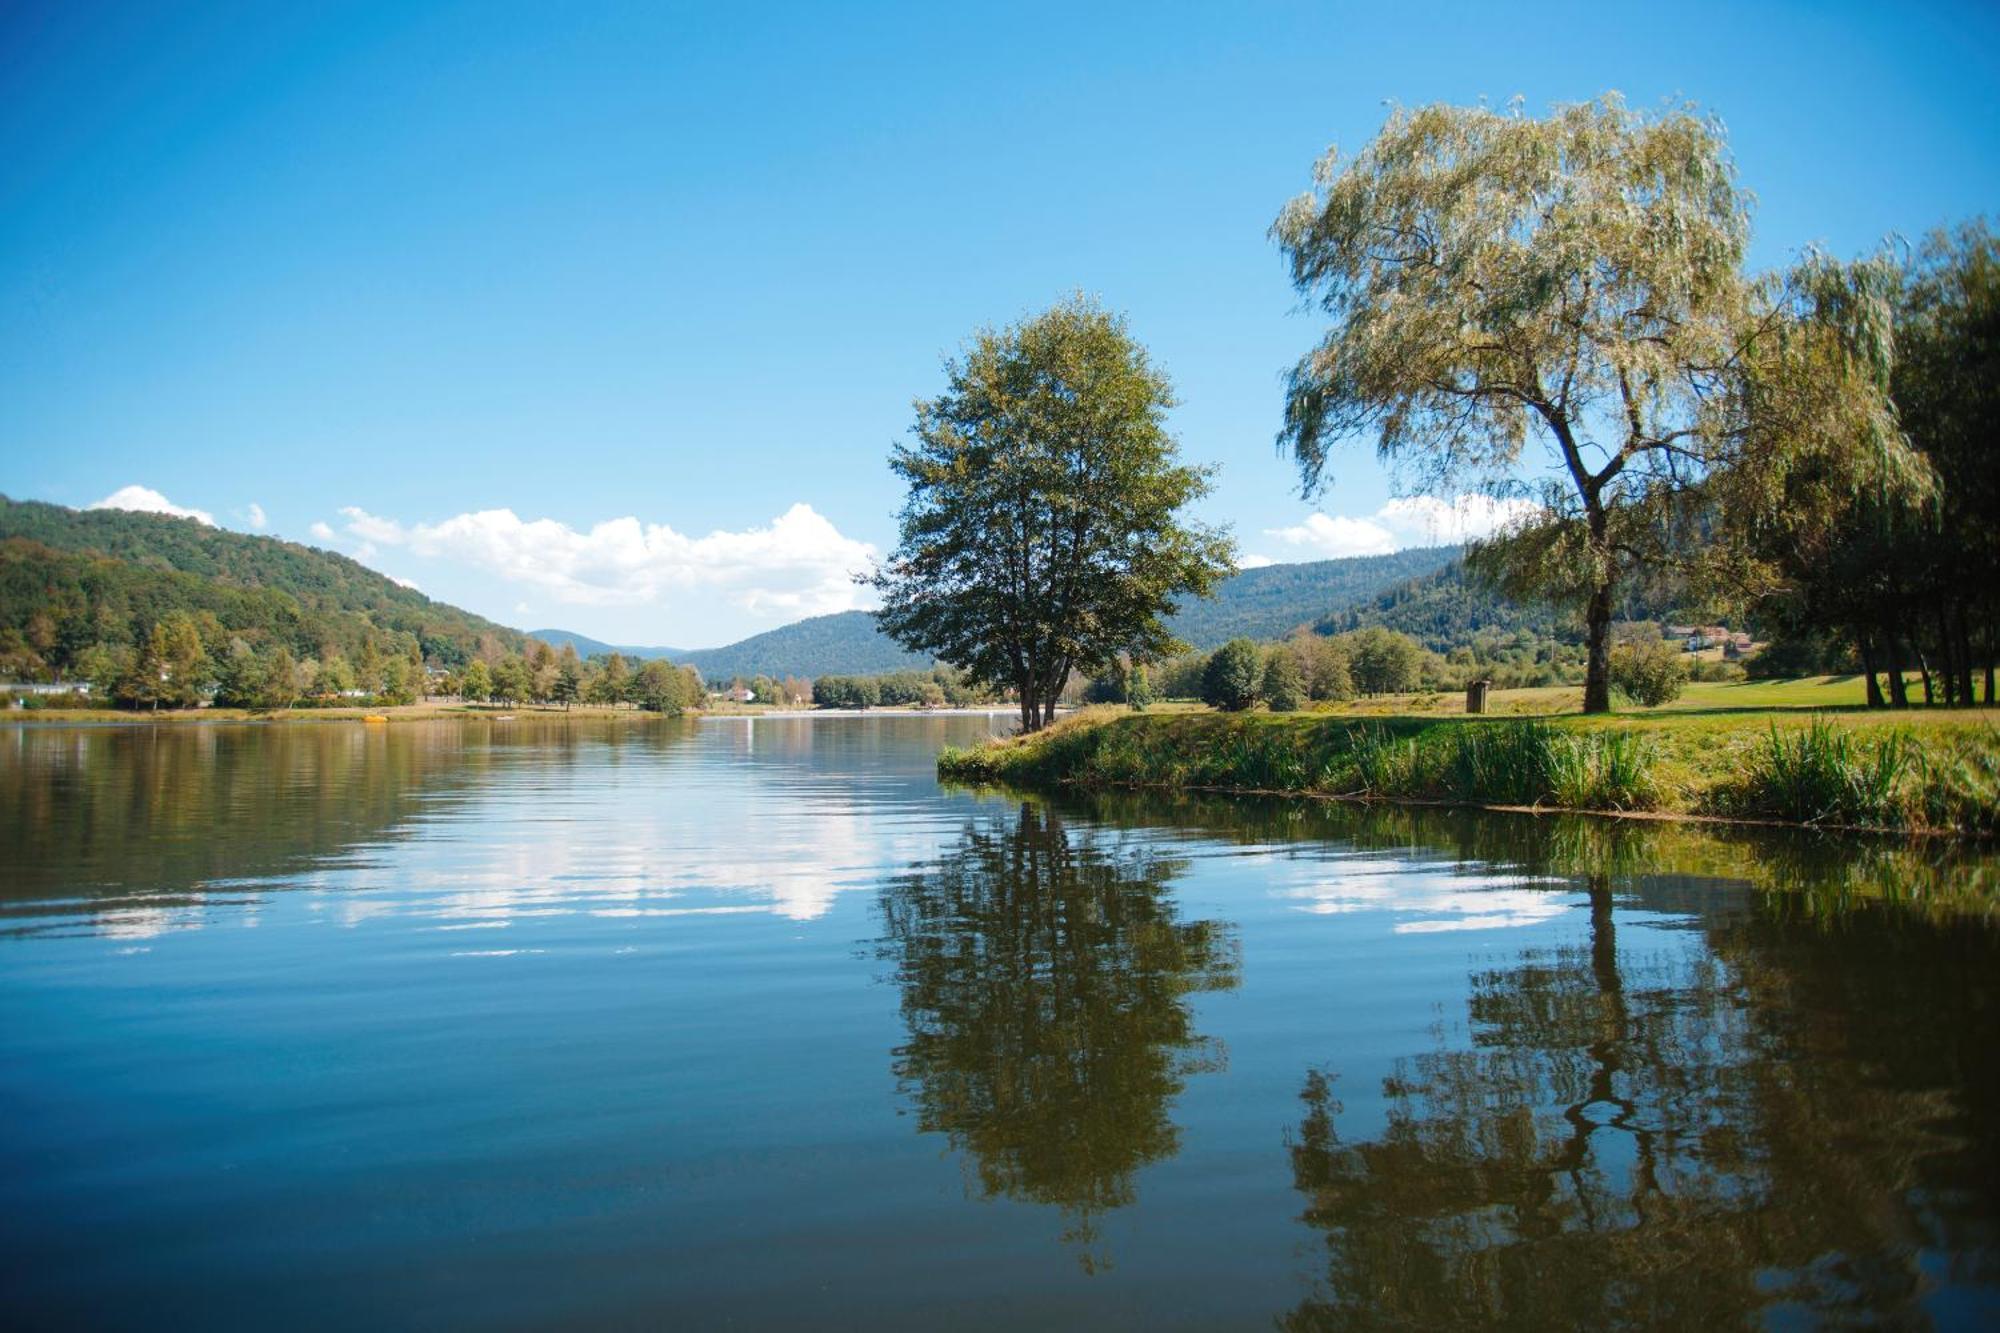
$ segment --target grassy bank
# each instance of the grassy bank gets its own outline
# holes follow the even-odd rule
[[[1658,712],[1609,718],[1219,714],[1204,711],[1152,716],[1107,709],[1081,713],[1042,733],[941,754],[939,775],[959,781],[998,781],[1030,786],[1141,787],[1292,793],[1334,798],[1713,817],[1838,827],[1985,835],[2000,832],[2000,729],[1992,715],[1973,712],[1902,715],[1764,710]]]

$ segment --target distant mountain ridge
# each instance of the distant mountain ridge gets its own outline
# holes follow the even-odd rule
[[[1198,649],[1209,650],[1234,637],[1274,638],[1380,596],[1395,587],[1451,566],[1461,556],[1461,547],[1414,548],[1386,555],[1265,566],[1242,571],[1221,582],[1213,599],[1188,599],[1170,622],[1176,634]],[[580,655],[614,651],[636,658],[665,657],[679,664],[693,665],[710,681],[759,675],[815,677],[826,674],[871,674],[930,666],[930,659],[905,650],[877,629],[872,612],[849,611],[801,620],[718,648],[693,650],[611,644],[561,629],[536,629],[526,633],[558,647],[573,643]]]

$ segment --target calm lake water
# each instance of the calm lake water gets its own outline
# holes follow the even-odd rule
[[[959,718],[0,729],[0,1282],[9,1326],[364,1327],[559,1326],[1221,1327],[2000,1322],[2000,921],[1992,854],[1582,821],[1135,798],[1053,802],[938,788],[932,756],[1005,722]]]

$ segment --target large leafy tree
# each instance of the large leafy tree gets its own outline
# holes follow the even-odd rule
[[[1535,592],[1582,610],[1588,637],[1585,711],[1609,710],[1608,637],[1621,578],[1658,565],[1708,510],[1700,490],[1711,475],[1738,462],[1749,444],[1795,442],[1810,431],[1753,431],[1743,413],[1799,383],[1781,375],[1765,382],[1763,400],[1740,391],[1747,351],[1776,340],[1800,303],[1776,298],[1743,275],[1748,213],[1718,124],[1684,107],[1642,115],[1610,97],[1531,118],[1512,108],[1431,106],[1394,112],[1376,139],[1348,164],[1331,153],[1320,163],[1317,188],[1290,202],[1273,227],[1297,287],[1332,317],[1331,331],[1291,370],[1281,444],[1295,455],[1308,495],[1321,486],[1330,450],[1345,438],[1373,436],[1382,455],[1422,489],[1533,495],[1538,502],[1517,531],[1484,552],[1483,568],[1513,592]],[[1819,381],[1871,401],[1867,376],[1843,373]],[[1819,398],[1783,404],[1790,428],[1806,413],[1842,409]],[[1538,481],[1526,451],[1532,442],[1545,452]]]
[[[909,485],[897,550],[871,580],[882,593],[881,628],[904,645],[962,668],[973,683],[1014,689],[1028,731],[1048,723],[1071,671],[1103,672],[1121,657],[1158,658],[1179,647],[1164,624],[1183,594],[1205,594],[1232,569],[1233,546],[1224,532],[1185,520],[1182,510],[1209,490],[1211,470],[1182,465],[1164,418],[1174,401],[1169,383],[1118,317],[1079,296],[1012,327],[979,333],[961,359],[948,363],[946,392],[918,405],[912,443],[896,447],[890,466]]]

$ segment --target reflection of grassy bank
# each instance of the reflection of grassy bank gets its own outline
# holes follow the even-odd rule
[[[1564,813],[1530,820],[1463,807],[1341,803],[1277,797],[1240,798],[1208,793],[1072,788],[1051,799],[1075,816],[1122,827],[1175,829],[1246,844],[1336,843],[1366,851],[1452,858],[1467,866],[1505,867],[1527,875],[1584,881],[1602,875],[1627,888],[1644,883],[1657,905],[1673,896],[1673,885],[1736,882],[1770,895],[1785,911],[1834,921],[1866,906],[1895,904],[1923,915],[1990,917],[2000,910],[2000,859],[1990,845],[1948,839],[1833,836],[1809,829],[1758,828],[1677,821],[1608,820]]]
[[[1763,712],[1648,715],[1618,718],[1497,719],[1189,714],[1152,716],[1104,712],[1082,714],[1042,733],[940,755],[940,775],[962,781],[1005,781],[1028,785],[1131,786],[1290,793],[1333,798],[1688,815],[1846,827],[1984,834],[2000,831],[2000,727],[1974,713],[1931,716]]]

